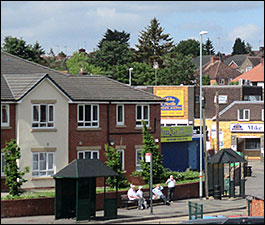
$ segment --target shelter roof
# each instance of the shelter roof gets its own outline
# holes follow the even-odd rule
[[[106,165],[101,161],[97,159],[75,159],[69,164],[54,175],[52,176],[55,178],[79,178],[98,177],[119,176],[119,174],[114,171],[109,167]]]
[[[238,154],[233,150],[229,148],[226,148],[221,150],[211,157],[212,158],[208,160],[208,163],[219,164],[229,163],[238,162],[245,162],[245,159]]]

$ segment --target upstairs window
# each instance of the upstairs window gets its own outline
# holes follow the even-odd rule
[[[4,167],[6,164],[5,160],[4,153],[1,153],[1,176],[5,176],[4,171]]]
[[[90,128],[95,127],[99,127],[99,105],[95,104],[79,104],[78,107],[78,127],[85,127]]]
[[[54,128],[54,105],[52,104],[34,104],[33,107],[33,118],[32,127],[35,128]]]
[[[9,105],[5,104],[1,104],[1,126],[9,126]]]
[[[78,151],[78,159],[99,159],[99,151],[95,151],[91,150],[92,151]]]
[[[224,85],[225,84],[225,80],[224,79],[220,79],[219,82],[220,85]]]
[[[249,121],[250,119],[250,110],[248,109],[239,109],[238,112],[238,121]]]
[[[124,105],[117,105],[116,110],[117,125],[124,125]]]
[[[141,121],[144,120],[146,123],[147,128],[149,125],[149,105],[137,105],[136,108],[136,127],[142,127],[142,125]]]

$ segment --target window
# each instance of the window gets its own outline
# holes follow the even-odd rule
[[[243,100],[246,101],[260,101],[261,100],[261,96],[257,95],[244,95]]]
[[[1,104],[1,126],[9,126],[9,105],[3,104]]]
[[[99,151],[95,151],[91,150],[92,151],[78,151],[78,159],[99,159]]]
[[[136,108],[136,126],[138,127],[142,127],[142,125],[141,121],[143,120],[145,121],[147,126],[149,126],[149,106],[147,105],[137,105]]]
[[[247,72],[252,69],[252,66],[248,67],[246,67],[246,72]]]
[[[6,164],[4,157],[4,153],[1,153],[1,176],[5,176],[4,171],[4,167]]]
[[[261,120],[264,121],[264,109],[262,109],[261,116]]]
[[[121,156],[120,160],[122,165],[122,170],[125,170],[125,165],[124,154],[124,150],[116,150],[118,151],[121,153],[120,158]]]
[[[46,152],[39,152],[37,153],[33,153],[33,157],[32,176],[46,176],[53,175],[54,173],[54,153]]]
[[[86,104],[81,104],[79,105],[78,106],[78,127],[85,127],[89,128],[94,127],[99,127],[99,106],[94,104],[84,105]]]
[[[34,104],[33,107],[33,118],[32,127],[35,128],[44,128],[42,127],[50,128],[54,128],[54,105],[52,104]]]
[[[124,125],[124,105],[117,105],[116,110],[117,125]]]
[[[140,164],[140,160],[143,160],[143,158],[141,154],[142,149],[136,149],[136,170],[138,171],[142,170]]]
[[[225,84],[225,80],[224,79],[220,79],[219,82],[220,85],[224,85]]]
[[[250,119],[250,110],[248,109],[239,109],[238,112],[238,121],[249,121]]]
[[[260,139],[258,138],[247,138],[249,139],[245,139],[245,149],[250,150],[259,150],[260,148]]]

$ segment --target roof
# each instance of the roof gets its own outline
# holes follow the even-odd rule
[[[246,59],[248,56],[248,54],[242,54],[238,55],[233,55],[228,57],[224,59],[224,63],[229,66],[230,65],[232,61],[237,64],[238,67],[240,67]]]
[[[33,85],[40,80],[45,73],[49,79],[67,96],[73,101],[124,101],[157,102],[159,103],[164,101],[162,98],[147,92],[135,89],[129,86],[102,75],[71,75],[60,72],[33,62],[21,58],[2,51],[1,52],[1,82],[1,100],[7,101],[8,100],[16,100],[24,94],[28,89],[36,87]],[[24,81],[22,77],[26,79]]]
[[[235,69],[228,66],[223,62],[220,60],[216,60],[216,61],[205,64],[202,68],[202,74],[204,75],[209,74],[209,76],[211,80],[215,80],[217,78],[234,78],[240,75],[240,72]],[[196,71],[199,72],[199,70]]]
[[[97,159],[75,159],[69,164],[54,175],[52,176],[55,178],[79,178],[98,177],[119,176],[119,174],[114,171],[109,167],[106,165],[101,161]]]
[[[241,79],[247,79],[251,81],[252,82],[264,82],[264,58],[263,61],[259,64],[247,72],[242,74],[242,75],[239,76],[232,80],[233,81],[239,81]]]
[[[212,55],[203,55],[202,58],[202,65],[206,65],[205,64],[210,62],[211,60]],[[200,56],[196,56],[198,57],[192,59],[191,62],[194,63],[198,68],[200,65]]]
[[[233,102],[221,111],[219,113],[219,117],[235,105],[239,104],[243,105],[245,104],[250,105],[263,104],[264,106],[264,101],[235,101]],[[216,118],[216,116],[214,116],[213,115],[212,120],[215,120]]]
[[[226,163],[241,162],[245,162],[245,159],[238,154],[233,150],[229,148],[224,148],[226,149],[222,149],[219,151],[208,160],[208,163],[214,163],[221,164]]]
[[[252,63],[253,67],[257,66],[260,62],[261,64],[261,57],[253,56],[249,56],[248,58],[251,63]]]

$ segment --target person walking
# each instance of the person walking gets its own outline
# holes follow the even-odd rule
[[[174,175],[170,175],[170,177],[166,182],[166,183],[168,186],[168,200],[169,202],[173,202],[174,193],[174,189],[175,187],[176,181],[173,176]]]

